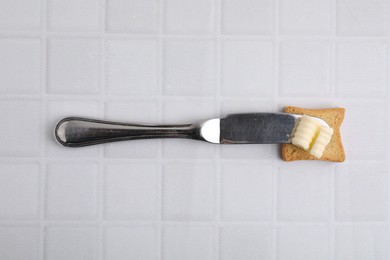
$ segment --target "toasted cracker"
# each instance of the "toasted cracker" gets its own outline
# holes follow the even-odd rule
[[[281,156],[284,161],[309,160],[319,160],[335,162],[343,162],[345,159],[345,154],[343,146],[340,132],[340,128],[342,123],[344,119],[345,109],[343,108],[312,109],[306,109],[292,106],[288,106],[284,108],[284,112],[294,114],[305,114],[309,116],[317,117],[322,119],[330,125],[334,130],[333,135],[321,158],[317,158],[313,156],[308,152],[294,145],[290,144],[283,144],[281,148]]]

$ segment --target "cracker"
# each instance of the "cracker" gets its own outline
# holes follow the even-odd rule
[[[345,159],[345,154],[343,146],[340,132],[340,128],[342,123],[344,119],[345,109],[343,108],[310,109],[306,109],[292,106],[288,106],[284,108],[284,112],[294,114],[305,114],[309,116],[317,117],[322,119],[330,125],[334,130],[333,135],[321,158],[317,158],[313,156],[308,152],[294,145],[290,144],[283,144],[281,148],[281,156],[284,161],[311,160],[320,160],[334,162],[343,162]]]

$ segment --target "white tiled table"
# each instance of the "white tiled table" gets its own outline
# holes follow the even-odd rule
[[[285,259],[390,259],[389,244],[389,132],[389,1],[382,0],[109,0],[1,0],[0,8],[0,259],[134,260]],[[53,141],[53,125],[62,117],[72,115],[147,123],[178,123],[210,118],[234,112],[279,111],[286,105],[309,107],[343,106],[348,110],[342,131],[347,157],[346,163],[300,162],[287,164],[280,159],[278,145],[219,146],[187,140],[146,140],[77,149],[65,149]]]

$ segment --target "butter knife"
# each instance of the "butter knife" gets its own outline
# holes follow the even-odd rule
[[[69,147],[80,147],[111,142],[140,139],[161,138],[184,138],[198,140],[218,144],[276,144],[291,143],[292,134],[297,123],[301,117],[301,115],[283,113],[244,113],[242,114],[231,114],[221,118],[216,118],[189,124],[163,125],[149,125],[109,121],[77,117],[67,117],[58,122],[54,132],[56,140],[62,145]],[[321,119],[316,118],[324,127],[329,125]]]

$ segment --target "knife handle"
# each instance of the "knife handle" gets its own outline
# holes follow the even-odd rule
[[[98,120],[78,117],[69,117],[63,119],[57,123],[54,134],[57,141],[61,144],[68,147],[79,147],[118,141],[141,139],[162,138],[176,138],[201,139],[199,131],[199,126],[194,124],[164,125],[146,125],[126,123]]]

